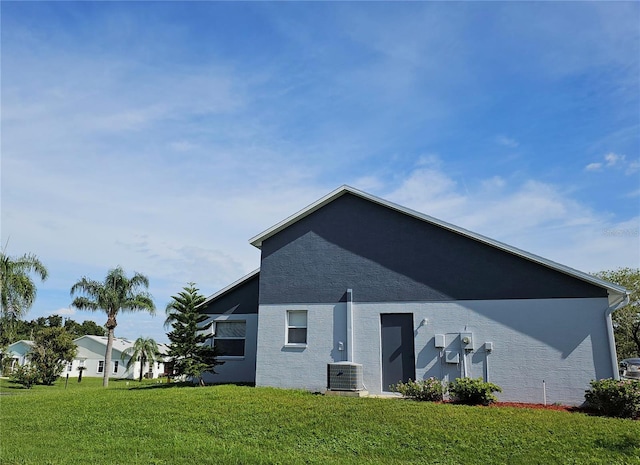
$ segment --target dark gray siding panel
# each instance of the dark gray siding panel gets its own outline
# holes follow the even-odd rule
[[[346,194],[263,242],[260,285],[260,304],[342,301],[347,288],[354,289],[354,300],[364,302],[507,299],[526,298],[607,297],[606,290],[501,250],[353,195]]]
[[[259,273],[220,296],[201,308],[201,313],[212,314],[258,314],[258,309]]]

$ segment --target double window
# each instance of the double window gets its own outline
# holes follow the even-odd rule
[[[98,363],[97,369],[97,373],[104,373],[104,370],[105,364],[104,360],[99,360]],[[119,365],[119,361],[114,361],[114,363],[112,373],[114,374],[118,372]],[[79,366],[84,366],[84,361],[80,361]]]
[[[286,343],[290,345],[307,345],[307,310],[289,310],[287,313],[287,320]]]
[[[214,336],[213,343],[217,350],[219,355],[225,357],[244,357],[245,353],[246,325],[246,321],[216,321],[214,327]]]

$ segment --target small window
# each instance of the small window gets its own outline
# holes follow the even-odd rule
[[[307,310],[291,310],[287,312],[287,323],[286,344],[292,344],[303,345],[307,343]]]
[[[219,321],[215,323],[213,344],[217,349],[220,356],[243,357],[245,354],[246,321]]]
[[[67,365],[67,371],[70,372],[72,371],[73,363],[74,362],[68,362]]]
[[[114,361],[114,366],[113,373],[116,374],[118,372],[119,362],[120,361]]]
[[[98,361],[97,372],[98,373],[103,373],[104,371],[104,361]]]

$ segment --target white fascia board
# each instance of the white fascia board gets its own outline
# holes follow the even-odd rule
[[[501,242],[473,232],[419,212],[383,199],[359,190],[347,185],[343,185],[305,208],[250,239],[250,243],[256,247],[261,248],[263,241],[283,230],[343,195],[349,193],[415,218],[435,225],[477,241],[488,245],[584,281],[606,289],[609,294],[609,303],[612,304],[624,298],[629,293],[625,288],[572,268],[552,261]]]
[[[259,273],[260,269],[259,267],[258,269],[254,270],[248,274],[239,279],[220,290],[210,296],[201,304],[197,308],[204,306],[231,290],[242,284]]]
[[[264,240],[276,234],[296,222],[307,216],[346,193],[350,192],[356,195],[364,196],[369,195],[348,186],[344,185],[333,191],[316,201],[294,214],[259,234],[249,240],[250,244],[260,249]]]

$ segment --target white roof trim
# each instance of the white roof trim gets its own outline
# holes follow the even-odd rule
[[[227,292],[238,286],[242,284],[246,281],[258,274],[261,268],[257,268],[259,269],[254,270],[248,274],[239,279],[213,294],[206,299],[202,304],[198,305],[199,308],[207,304],[216,299]]]
[[[133,347],[134,342],[127,339],[123,338],[114,337],[112,349],[121,353]],[[78,345],[78,341],[85,339],[91,340],[96,342],[106,347],[107,341],[107,336],[87,335],[83,335],[73,340],[77,347]],[[156,343],[161,355],[166,355],[169,349],[169,345],[162,343]]]
[[[512,254],[606,289],[617,295],[609,297],[610,305],[629,293],[625,288],[603,280],[591,275],[522,250],[517,248],[446,222],[364,192],[347,185],[343,185],[305,208],[250,239],[250,243],[256,247],[261,248],[263,241],[283,230],[345,194],[349,193],[399,212],[446,229],[456,233]]]

